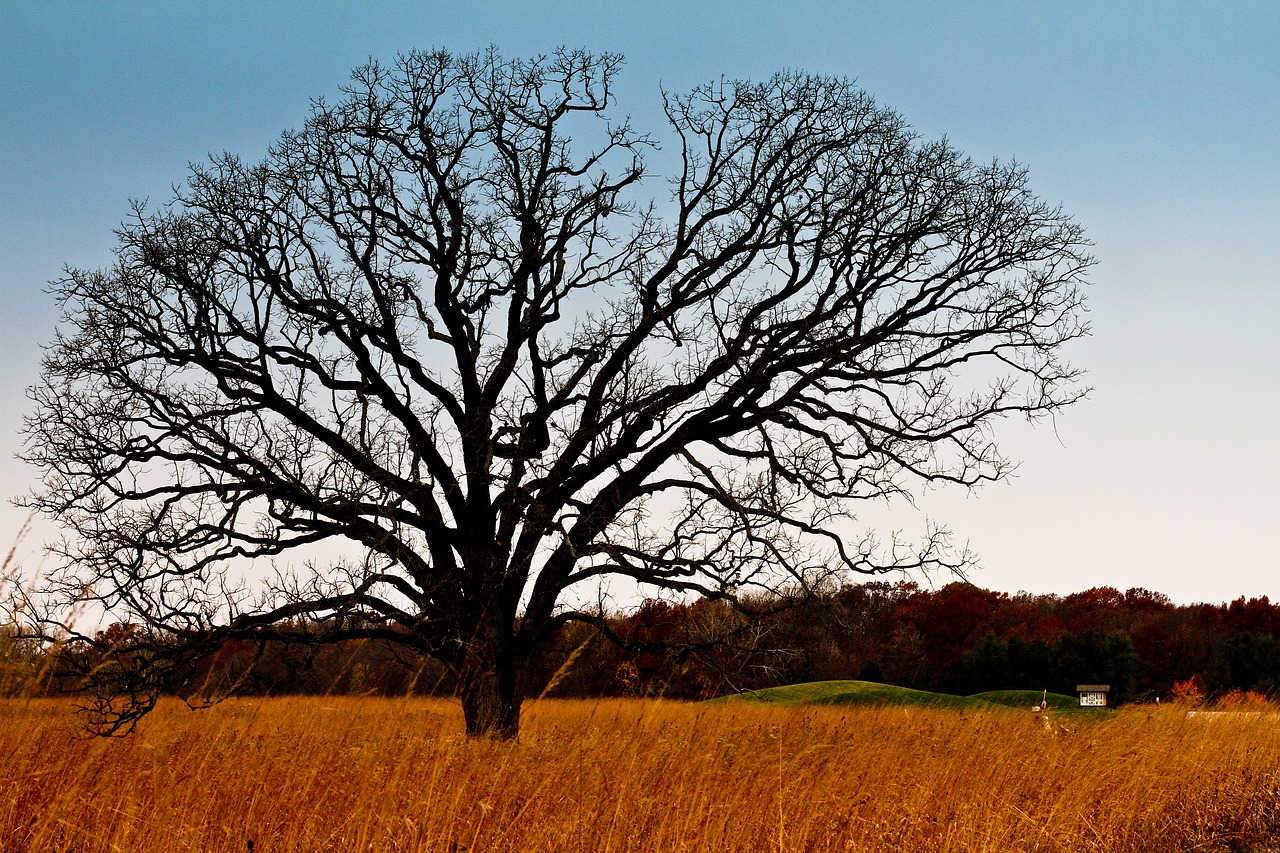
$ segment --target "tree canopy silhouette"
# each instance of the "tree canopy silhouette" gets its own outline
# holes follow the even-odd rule
[[[867,572],[947,560],[937,531],[908,549],[862,536],[848,522],[859,501],[910,493],[928,480],[972,486],[1010,472],[991,430],[1004,416],[1047,417],[1084,394],[1062,345],[1085,333],[1080,288],[1091,262],[1080,226],[1032,193],[1021,165],[972,162],[945,141],[928,141],[847,80],[787,71],[760,83],[724,80],[664,97],[665,135],[648,135],[612,113],[620,57],[567,50],[513,61],[492,50],[470,55],[420,51],[357,69],[337,102],[317,101],[302,129],[285,133],[256,166],[226,154],[197,167],[159,210],[136,203],[109,269],[70,271],[52,286],[65,314],[36,386],[24,453],[45,475],[29,504],[62,520],[68,531],[50,591],[95,603],[136,628],[131,662],[95,671],[129,699],[104,705],[114,724],[130,724],[207,651],[228,638],[322,640],[385,638],[442,661],[456,676],[469,733],[517,734],[522,666],[546,636],[570,620],[600,620],[599,585],[622,576],[650,589],[725,598],[809,582],[825,573]],[[645,159],[672,164],[669,176],[652,180]]]

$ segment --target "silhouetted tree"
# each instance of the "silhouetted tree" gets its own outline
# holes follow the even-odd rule
[[[979,485],[1009,472],[991,431],[1003,416],[1046,417],[1082,395],[1061,348],[1083,332],[1079,286],[1090,263],[1079,226],[1031,193],[1021,165],[971,162],[944,141],[926,141],[847,80],[784,72],[762,83],[720,81],[663,99],[675,172],[642,195],[653,138],[611,115],[619,57],[564,50],[530,60],[424,51],[358,69],[338,102],[317,101],[302,130],[286,133],[257,166],[227,154],[195,169],[171,202],[123,224],[113,267],[72,271],[52,285],[65,316],[33,394],[24,455],[45,473],[31,504],[66,524],[65,567],[51,588],[66,600],[86,596],[149,639],[126,667],[101,669],[131,701],[112,705],[107,723],[127,725],[225,639],[319,642],[378,639],[437,658],[454,673],[469,733],[517,734],[523,669],[541,643],[575,619],[607,628],[595,591],[604,578],[714,598],[811,583],[820,574],[914,567],[945,560],[941,533],[910,549],[858,537],[843,521],[856,501],[909,492],[922,481]],[[254,559],[292,556],[270,577]]]

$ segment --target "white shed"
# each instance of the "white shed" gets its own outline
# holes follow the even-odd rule
[[[1107,695],[1110,690],[1110,685],[1084,684],[1077,685],[1076,689],[1079,695],[1080,707],[1107,707]]]

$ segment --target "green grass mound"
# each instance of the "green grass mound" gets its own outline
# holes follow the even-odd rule
[[[923,691],[866,681],[843,680],[802,683],[739,693],[713,701],[745,701],[768,702],[783,705],[822,704],[865,706],[872,705],[930,707],[981,710],[987,710],[1000,706],[984,699]]]
[[[1008,706],[1020,709],[1030,710],[1038,705],[1044,695],[1042,691],[1030,690],[998,690],[974,694],[968,698],[976,699],[995,704]],[[1063,694],[1049,693],[1046,698],[1049,708],[1055,710],[1079,710],[1079,698]]]
[[[1044,693],[1038,690],[998,690],[963,696],[917,690],[872,682],[852,680],[838,680],[801,683],[745,692],[710,700],[714,702],[737,701],[765,702],[786,705],[822,704],[858,706],[906,706],[977,710],[1011,709],[1030,711],[1039,704]],[[1046,697],[1050,710],[1062,713],[1082,713],[1098,715],[1098,709],[1080,709],[1077,697],[1050,692]]]

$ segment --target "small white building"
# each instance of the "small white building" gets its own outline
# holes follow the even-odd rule
[[[1079,695],[1080,707],[1107,707],[1107,695],[1110,690],[1110,685],[1096,685],[1084,684],[1077,685],[1076,689]]]

